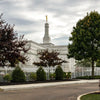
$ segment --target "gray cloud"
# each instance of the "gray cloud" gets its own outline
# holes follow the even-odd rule
[[[26,34],[26,38],[30,39],[34,41],[38,42],[38,39],[35,38],[41,37],[40,38],[39,42],[42,42],[42,38],[44,34],[44,24],[45,20],[43,19],[47,13],[49,15],[49,19],[50,27],[53,27],[51,28],[50,29],[50,34],[53,42],[60,45],[66,43],[67,45],[67,43],[63,41],[67,41],[68,43],[68,37],[69,37],[72,30],[72,27],[75,26],[76,22],[80,19],[84,17],[86,14],[86,13],[91,11],[96,10],[100,13],[100,0],[56,0],[58,1],[54,0],[0,0],[0,13],[4,13],[4,14],[3,18],[9,23],[11,24],[15,24],[15,29],[18,33],[22,34]],[[62,34],[63,33],[65,34]]]
[[[38,25],[38,22],[34,21],[27,20],[23,18],[24,19],[20,18],[10,18],[8,19],[10,23],[16,23],[16,25]]]

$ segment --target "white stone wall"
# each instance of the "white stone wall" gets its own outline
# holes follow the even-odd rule
[[[29,68],[34,68],[37,66],[33,65],[33,62],[37,61],[35,62],[39,61],[39,59],[37,53],[42,50],[42,51],[46,49],[48,49],[52,51],[53,50],[54,50],[60,53],[59,57],[63,59],[64,60],[68,61],[68,63],[64,63],[63,62],[62,67],[65,72],[74,72],[75,67],[74,69],[75,65],[74,67],[75,64],[75,60],[73,58],[69,59],[67,57],[68,50],[67,46],[52,46],[54,45],[50,46],[52,45],[49,46],[41,45],[32,41],[31,42],[30,40],[28,45],[30,45],[30,49],[27,55],[29,59],[28,63],[27,61],[25,65],[20,65],[25,68],[26,66],[27,68],[26,68],[28,72],[28,70],[27,67],[28,68],[31,69]]]

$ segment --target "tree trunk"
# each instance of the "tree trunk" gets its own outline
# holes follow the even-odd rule
[[[50,80],[50,74],[49,76],[50,72],[50,67],[48,65],[47,69],[48,67],[48,73],[47,80]]]
[[[49,81],[50,79],[50,66],[49,68]]]
[[[94,60],[92,58],[92,79],[94,76]]]

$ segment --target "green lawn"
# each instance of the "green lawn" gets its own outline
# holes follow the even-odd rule
[[[89,95],[85,95],[81,97],[81,100],[100,100],[100,94],[87,94]]]

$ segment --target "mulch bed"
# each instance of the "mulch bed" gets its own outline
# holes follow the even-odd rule
[[[30,81],[26,82],[28,81],[24,82],[20,82],[16,83],[12,82],[0,82],[0,86],[13,85],[17,85],[26,84],[30,84],[43,83],[48,83],[59,82],[72,81],[78,81],[78,79],[68,79],[64,80],[52,80],[40,81]]]

